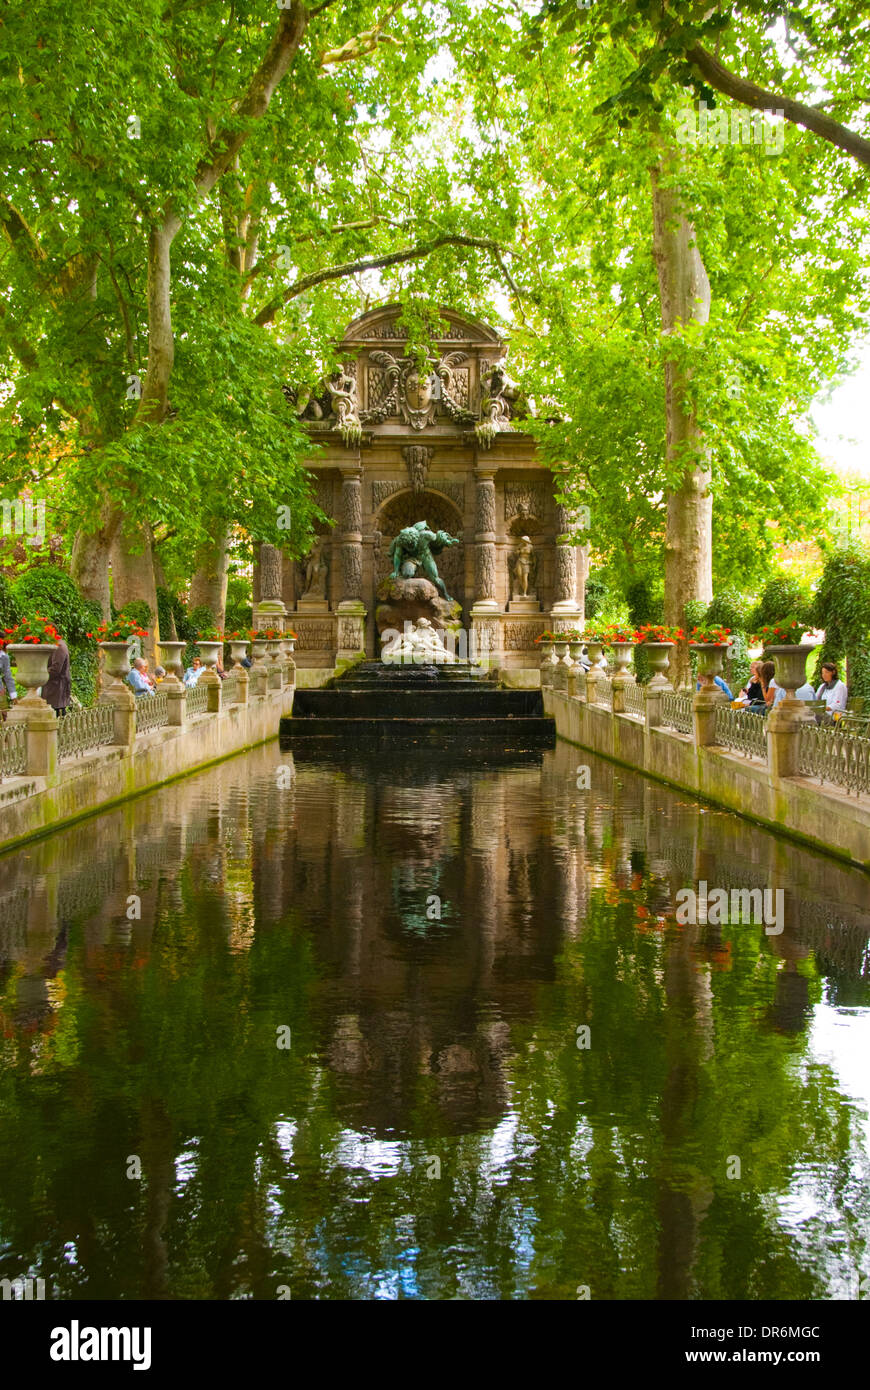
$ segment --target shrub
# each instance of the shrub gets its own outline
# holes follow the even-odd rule
[[[747,633],[750,626],[749,622],[752,606],[750,598],[733,588],[725,587],[717,593],[707,607],[704,617],[705,625],[720,625],[730,629],[735,633]]]
[[[143,599],[131,600],[125,604],[119,613],[137,623],[139,627],[147,631],[151,631],[154,625],[154,613],[147,601]]]
[[[732,643],[727,655],[725,679],[735,693],[747,683],[750,671],[750,660],[748,655],[749,639],[749,624],[752,613],[752,602],[750,597],[733,588],[725,586],[717,593],[707,607],[704,619],[705,626],[719,625],[731,629]]]
[[[748,627],[753,631],[758,631],[761,627],[778,623],[784,619],[794,617],[810,628],[813,624],[813,600],[808,586],[795,577],[784,574],[775,574],[767,581],[758,604],[751,612]]]
[[[24,616],[41,613],[50,618],[68,644],[87,644],[87,633],[101,621],[100,604],[84,599],[74,581],[66,572],[55,566],[42,566],[23,573],[11,586],[13,598]]]

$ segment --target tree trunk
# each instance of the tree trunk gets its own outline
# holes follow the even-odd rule
[[[204,605],[209,608],[219,629],[224,628],[227,590],[228,564],[228,533],[224,531],[196,552],[196,568],[191,581],[189,595],[189,609]]]
[[[103,523],[99,530],[92,532],[81,530],[76,534],[71,553],[70,571],[83,596],[100,604],[103,620],[109,620],[111,613],[109,566],[112,545],[120,524],[120,514],[114,510],[106,509],[103,513]]]
[[[680,480],[667,491],[667,524],[665,548],[665,623],[683,627],[688,600],[712,600],[712,506],[711,475],[702,434],[686,397],[691,374],[678,363],[669,360],[665,365],[666,415],[667,432],[666,457],[671,476],[679,472]],[[663,335],[677,334],[690,323],[707,324],[710,310],[710,285],[696,242],[695,228],[687,217],[678,188],[671,186],[677,169],[676,157],[670,152],[652,172],[653,246],[659,285]],[[675,683],[681,683],[687,672],[687,652],[677,647]]]
[[[159,640],[156,587],[154,569],[151,532],[148,526],[120,530],[112,547],[111,555],[114,605],[119,610],[134,600],[144,600],[148,604],[153,618],[148,625],[148,636],[143,643],[143,652],[153,667],[156,662],[156,644]]]

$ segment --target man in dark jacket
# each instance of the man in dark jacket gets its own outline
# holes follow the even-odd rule
[[[71,687],[70,657],[66,643],[61,639],[54,648],[48,663],[49,679],[42,688],[42,697],[60,716],[64,716],[70,701]]]
[[[11,666],[9,657],[5,650],[0,649],[0,719],[5,721],[7,708],[17,699],[17,691],[11,671]]]

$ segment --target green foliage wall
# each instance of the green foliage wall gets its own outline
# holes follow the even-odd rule
[[[825,642],[818,655],[815,680],[821,681],[821,662],[828,659],[840,662],[841,675],[848,679],[849,697],[862,696],[870,703],[870,580],[870,547],[856,542],[829,553],[826,558],[814,605],[813,620],[826,634]],[[844,658],[848,663],[848,672],[843,671]]]
[[[0,575],[0,631],[14,625],[20,617],[18,606],[13,594],[11,586],[5,576]]]

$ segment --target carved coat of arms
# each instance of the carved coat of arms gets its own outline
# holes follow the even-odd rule
[[[451,419],[461,423],[471,423],[475,417],[461,404],[454,373],[469,355],[459,351],[446,353],[438,359],[429,359],[430,370],[421,367],[415,356],[396,357],[384,350],[371,351],[370,358],[383,371],[381,395],[360,417],[364,423],[382,423],[388,416],[397,415],[414,430],[421,431],[434,423],[439,405]]]

